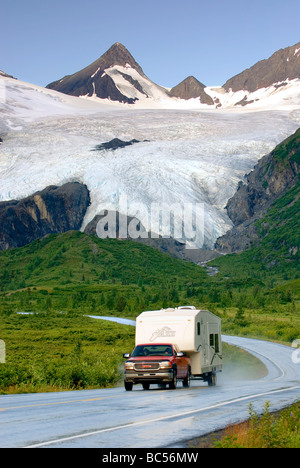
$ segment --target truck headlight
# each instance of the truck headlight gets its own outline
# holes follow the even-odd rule
[[[172,368],[172,364],[168,361],[164,362],[162,362],[160,363],[160,367],[165,369],[170,368]]]
[[[134,369],[134,363],[130,362],[126,362],[125,365],[125,369]]]

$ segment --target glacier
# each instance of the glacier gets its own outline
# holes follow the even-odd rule
[[[176,204],[201,203],[204,207],[204,230],[201,242],[195,246],[212,249],[217,238],[230,229],[232,225],[225,209],[227,201],[235,192],[239,183],[253,168],[257,161],[298,128],[300,123],[300,109],[295,106],[254,110],[244,109],[142,109],[107,102],[101,103],[91,100],[62,95],[54,91],[6,79],[6,86],[0,97],[0,136],[3,140],[0,146],[0,201],[23,198],[50,185],[58,185],[76,181],[86,184],[90,192],[91,202],[81,227],[82,231],[94,217],[105,209],[117,210],[119,197],[126,195],[128,202],[128,214],[139,218],[145,227],[149,229],[149,213],[152,203],[164,203],[170,206]],[[125,141],[136,139],[139,143],[112,151],[94,151],[95,146],[113,139],[118,138]],[[148,210],[148,214],[137,211],[137,204],[142,204]],[[167,228],[160,233],[167,236]]]

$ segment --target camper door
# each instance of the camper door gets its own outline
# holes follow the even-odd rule
[[[218,324],[214,323],[208,323],[207,330],[208,355],[209,365],[211,365],[215,364],[215,358],[221,351],[221,345],[220,334]]]

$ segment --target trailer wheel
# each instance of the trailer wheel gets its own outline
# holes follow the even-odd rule
[[[217,377],[215,372],[211,372],[208,377],[208,386],[216,386],[217,382]]]
[[[191,370],[192,369],[188,368],[187,376],[186,377],[183,381],[183,387],[188,388],[190,387],[191,377]]]
[[[125,390],[128,391],[132,391],[133,385],[133,383],[131,382],[124,382]]]
[[[176,389],[177,383],[177,372],[175,368],[173,371],[173,376],[172,380],[169,385],[169,388],[172,389]]]

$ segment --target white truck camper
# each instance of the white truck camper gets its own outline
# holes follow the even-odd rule
[[[210,386],[216,385],[216,373],[222,371],[221,319],[209,311],[196,309],[194,306],[180,306],[182,307],[165,309],[154,311],[146,311],[140,314],[136,320],[136,346],[145,343],[169,343],[174,345],[190,359],[191,365],[191,378],[203,380]]]

